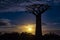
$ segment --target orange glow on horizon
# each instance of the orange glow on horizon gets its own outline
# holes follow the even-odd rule
[[[17,29],[18,32],[25,32],[35,34],[35,24],[29,24],[27,25],[20,25],[22,26],[19,25]]]
[[[25,24],[23,25],[18,25],[16,31],[20,33],[24,32],[31,33],[35,35],[35,30],[36,24]],[[42,26],[42,34],[48,33],[47,32],[47,31],[45,27],[46,26]]]

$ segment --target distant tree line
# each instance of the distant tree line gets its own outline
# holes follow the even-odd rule
[[[33,35],[30,33],[23,32],[21,33],[14,32],[10,33],[4,33],[4,34],[0,32],[0,40],[35,40],[35,35]],[[60,40],[60,36],[56,34],[52,33],[47,34],[43,35],[42,39],[43,37],[43,40]]]

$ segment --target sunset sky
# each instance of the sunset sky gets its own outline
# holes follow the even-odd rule
[[[27,10],[25,8],[26,5],[37,4],[35,3],[39,4],[43,3],[47,3],[52,7],[50,8],[45,12],[43,13],[41,18],[42,22],[42,26],[43,34],[46,33],[50,32],[54,32],[58,34],[60,34],[60,0],[53,0],[55,1],[49,0],[41,0],[43,1],[37,0],[39,1],[35,0],[28,0],[30,1],[26,0],[0,0],[0,31],[3,32],[14,32],[12,31],[16,32],[14,31],[19,32],[24,32],[33,33],[34,35],[35,29],[35,24],[36,26],[35,22],[35,20],[36,22],[35,17],[32,13],[26,12]],[[4,23],[6,24],[3,24]],[[2,25],[3,25],[3,26],[2,27]]]

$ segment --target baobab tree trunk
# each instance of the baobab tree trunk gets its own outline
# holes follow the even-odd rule
[[[34,5],[27,6],[27,9],[31,11],[33,15],[34,14],[36,17],[36,33],[35,31],[36,39],[34,40],[42,40],[42,34],[41,21],[41,14],[45,12],[49,7],[47,4],[32,4]]]
[[[41,13],[40,15],[36,15],[36,40],[42,40],[42,33],[41,22]]]

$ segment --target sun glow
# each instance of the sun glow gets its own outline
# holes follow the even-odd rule
[[[20,31],[21,32],[25,32],[35,34],[35,24],[30,24],[26,25],[18,26],[18,33]]]
[[[32,28],[28,28],[28,31],[32,31]]]
[[[20,33],[24,32],[31,33],[34,35],[35,35],[35,32],[36,24],[25,24],[21,25],[17,25],[17,29],[15,29],[15,31]],[[47,29],[45,25],[42,25],[42,30],[43,36],[46,32],[47,34]]]
[[[33,27],[35,26],[32,25],[28,25],[26,26],[27,32],[32,32],[33,31]]]

